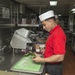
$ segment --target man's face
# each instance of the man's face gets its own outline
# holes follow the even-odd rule
[[[52,30],[52,23],[49,19],[49,21],[42,21],[43,29],[49,32]]]

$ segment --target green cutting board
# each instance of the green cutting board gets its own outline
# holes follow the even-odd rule
[[[43,63],[37,63],[33,62],[31,55],[27,56],[25,56],[19,60],[16,64],[12,66],[11,70],[18,71],[29,72],[30,71],[31,72],[36,71],[34,72],[39,72],[41,68],[42,64]]]

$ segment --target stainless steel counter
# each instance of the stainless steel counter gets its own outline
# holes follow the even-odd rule
[[[13,75],[24,75],[22,74],[27,75],[39,75],[37,74],[32,74],[19,72],[15,72],[10,70],[10,69],[19,59],[23,57],[24,54],[21,52],[22,53],[18,52],[20,53],[14,53],[14,55],[12,51],[9,52],[9,53],[5,55],[1,58],[0,59],[0,70],[3,70],[1,71],[0,71],[0,75],[6,75],[4,74]],[[16,73],[20,73],[21,74],[16,74]],[[44,75],[44,73],[40,74],[43,75]],[[9,72],[10,72],[10,73],[9,74]],[[14,73],[13,74],[13,72],[14,72]]]
[[[26,74],[13,72],[3,71],[0,70],[0,75],[32,75],[30,74]]]

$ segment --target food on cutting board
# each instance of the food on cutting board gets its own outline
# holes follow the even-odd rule
[[[34,53],[30,51],[26,53],[25,56],[27,56],[31,55],[32,58],[35,58],[36,57],[35,53]]]
[[[25,56],[29,56],[30,54],[28,51],[25,55]]]
[[[36,56],[33,52],[32,54],[32,58],[36,58]]]

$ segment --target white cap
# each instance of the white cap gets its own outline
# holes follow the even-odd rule
[[[44,13],[39,16],[40,21],[43,21],[47,19],[55,16],[53,10],[49,10],[51,11],[48,11]]]

